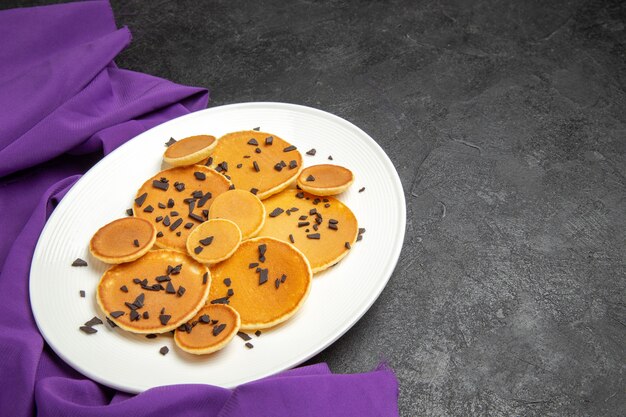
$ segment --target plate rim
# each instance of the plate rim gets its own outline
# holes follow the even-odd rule
[[[39,323],[41,319],[33,306],[33,287],[32,270],[36,260],[40,257],[43,250],[42,239],[56,216],[60,214],[69,199],[77,189],[77,185],[93,170],[100,164],[112,155],[121,150],[132,142],[144,136],[149,136],[153,130],[162,129],[164,125],[197,117],[207,113],[259,106],[315,114],[332,120],[346,127],[367,138],[380,159],[392,175],[389,177],[398,192],[399,203],[397,207],[399,211],[398,224],[400,233],[397,237],[400,244],[395,246],[390,256],[392,261],[387,263],[386,267],[368,299],[361,309],[335,331],[336,332],[317,348],[286,363],[271,371],[263,373],[249,382],[255,381],[281,372],[299,365],[326,349],[340,338],[358,322],[379,298],[394,272],[403,249],[406,232],[406,196],[398,172],[387,154],[374,138],[352,122],[327,111],[304,105],[284,102],[262,101],[234,103],[208,108],[183,115],[156,125],[126,141],[96,163],[76,181],[61,200],[46,222],[38,238],[29,269],[29,298],[30,308],[38,330],[41,335],[50,348],[65,362],[76,371],[94,381],[120,391],[136,394],[155,387],[139,387],[123,386],[92,373],[88,370],[79,366],[49,341],[49,336]],[[234,388],[239,385],[225,386],[225,388]]]

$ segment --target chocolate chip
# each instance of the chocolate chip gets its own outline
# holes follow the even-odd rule
[[[199,321],[206,324],[210,322],[210,317],[208,315],[204,314],[199,317]]]
[[[175,182],[174,186],[177,191],[180,192],[184,191],[185,189],[185,184],[180,182]]]
[[[183,286],[179,286],[177,293],[178,296],[181,297],[183,296],[186,291],[186,290]]]
[[[327,221],[331,224],[338,224],[338,220],[334,219],[330,219]]]
[[[366,232],[366,229],[364,228],[359,228],[358,233],[360,235]]]
[[[261,269],[260,273],[259,274],[259,285],[265,284],[267,282],[268,278],[268,269]]]
[[[111,317],[116,318],[118,318],[124,315],[126,313],[123,311],[114,311],[110,313]]]
[[[231,283],[231,279],[229,278],[225,278],[223,281],[224,284],[228,287],[230,287]]]
[[[79,329],[85,333],[88,334],[92,334],[97,333],[97,330],[92,328],[93,327],[85,326],[80,326]]]
[[[120,287],[120,290],[125,293],[128,293],[128,289],[126,285],[124,285]]]
[[[223,297],[221,298],[215,299],[211,301],[211,304],[229,304],[229,302],[228,297]]]
[[[202,246],[198,246],[194,248],[194,252],[195,254],[199,254],[203,251],[203,247]]]
[[[138,240],[136,238],[133,242],[134,246],[139,247],[140,245]]]
[[[112,328],[119,327],[108,317],[106,317],[106,320],[110,327]]]
[[[153,339],[157,338],[157,334],[147,334],[145,337],[148,339]]]
[[[363,187],[357,191],[360,193],[363,192],[365,189],[365,187]]]
[[[140,314],[135,310],[131,310],[130,315],[130,320],[133,321],[138,321],[140,318]]]
[[[306,221],[301,221],[299,222],[298,223],[298,227],[304,227],[310,225],[310,222]]]
[[[159,318],[162,325],[165,326],[169,321],[171,317],[171,315],[160,314]]]
[[[251,343],[247,342],[246,344],[245,342],[245,345],[248,349],[252,349],[254,347]]]
[[[316,223],[314,225],[313,223],[313,228],[316,232],[318,229],[318,224]]]
[[[208,281],[208,272],[205,272],[204,276],[203,274],[203,285],[206,285]]]
[[[313,156],[316,154],[316,150],[317,149],[313,148],[305,153],[308,155]]]
[[[328,158],[328,160],[333,160],[333,159],[332,155],[329,155]]]
[[[154,209],[151,205],[147,205],[149,206],[145,207],[143,211],[148,213],[152,213],[154,210]]]
[[[283,213],[285,211],[281,208],[275,208],[269,215],[269,217],[276,217]]]
[[[243,164],[240,163],[236,165],[237,166],[235,167],[239,169],[242,168]]]
[[[173,285],[170,280],[167,285],[166,288],[166,293],[173,294],[177,293]]]
[[[153,180],[152,185],[155,188],[165,191],[167,191],[169,187],[169,183],[167,182],[163,182],[159,180]]]
[[[143,319],[149,319],[149,313],[148,311],[144,311],[143,314]]]
[[[213,336],[217,336],[226,328],[226,324],[222,323],[214,327],[212,332]]]
[[[302,192],[297,192],[295,196],[300,199],[304,198],[304,193]]]
[[[177,229],[183,222],[183,220],[182,218],[178,218],[170,227],[170,230],[173,231]]]
[[[171,223],[169,216],[166,215],[164,219],[163,220],[163,225],[167,227],[169,227]]]
[[[133,216],[134,212],[133,214],[133,210],[134,209],[130,208],[126,210],[126,214],[129,216]]]
[[[94,316],[93,318],[83,324],[86,326],[93,327],[91,326],[103,324],[102,320],[101,320],[97,317]]]
[[[194,176],[197,180],[201,180],[202,181],[206,179],[206,177],[205,173],[197,171],[195,173],[194,171]]]
[[[258,338],[262,333],[260,330],[257,330],[256,332],[255,330],[255,334]]]
[[[170,214],[170,216],[175,217],[179,216],[179,213],[176,211],[171,211]]]
[[[274,169],[279,172],[282,171],[283,167],[280,163],[278,163],[274,165]]]
[[[291,145],[283,149],[283,152],[289,152],[297,149],[296,146]]]
[[[246,333],[238,330],[237,335],[238,336],[245,341],[251,340],[251,337]]]
[[[85,291],[83,290],[81,290],[80,289],[79,294],[81,298],[85,298]]]
[[[259,247],[258,248],[259,256],[262,257],[265,255],[267,249],[267,245],[265,244],[261,244],[257,246]]]
[[[207,163],[206,161],[205,166],[211,166],[213,162],[213,157],[209,157],[207,160]]]
[[[285,274],[282,274],[281,278],[280,279],[281,283],[284,283],[287,277]]]
[[[140,196],[135,199],[135,202],[137,206],[141,207],[144,203],[147,197],[147,191]]]
[[[265,138],[265,144],[268,145],[272,145],[273,143],[273,136],[270,136]]]
[[[201,223],[204,222],[204,219],[200,216],[194,213],[191,213],[187,216]]]
[[[289,237],[289,239],[292,244],[296,242],[295,241],[294,238],[292,234],[290,234]]]
[[[296,168],[298,165],[296,160],[291,160],[289,163],[289,168],[292,169]]]
[[[358,235],[356,240],[357,242],[362,240],[362,235]]]
[[[328,227],[329,229],[334,230],[338,230],[338,228],[337,224],[329,224]]]
[[[185,229],[189,229],[192,228],[194,224],[190,222],[188,224],[187,222],[184,226]]]
[[[255,268],[259,266],[259,263],[250,263],[249,266],[250,269]]]
[[[76,267],[84,267],[88,266],[87,262],[80,258],[76,258],[71,265],[71,266]]]
[[[260,148],[256,148],[255,151],[255,153],[260,154],[262,152]]]
[[[278,279],[275,279],[275,288],[278,289],[280,285],[280,279],[276,278]]]
[[[351,249],[351,247],[350,243],[346,241],[344,245],[346,249]]]
[[[210,236],[200,240],[199,241],[203,246],[207,246],[211,244],[214,238],[214,236]]]
[[[253,166],[256,172],[260,172],[260,168],[257,162],[258,161],[253,161]]]
[[[169,198],[167,203],[167,207],[169,208],[173,208],[175,203],[173,199],[171,198]]]
[[[161,237],[163,237],[163,232],[159,231],[156,236],[160,238]]]
[[[251,193],[255,195],[257,194],[259,190],[255,188],[251,188],[250,191]]]
[[[313,234],[307,234],[307,238],[312,239],[320,239],[320,235],[319,233],[315,233]]]
[[[258,141],[256,139],[252,138],[247,142],[247,144],[255,146],[258,146]]]
[[[169,348],[166,346],[164,346],[160,348],[159,352],[161,355],[165,355],[169,352]]]
[[[177,142],[176,141],[174,138],[170,138],[165,144],[166,147],[168,147]]]

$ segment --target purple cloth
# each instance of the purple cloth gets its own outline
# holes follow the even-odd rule
[[[109,3],[99,1],[0,11],[0,138],[0,273],[0,415],[16,417],[29,416],[198,416],[397,416],[398,384],[393,372],[384,365],[369,373],[350,375],[333,375],[324,363],[296,369],[268,378],[243,385],[232,391],[207,385],[180,385],[155,388],[135,396],[115,391],[91,381],[69,367],[52,352],[39,333],[31,313],[28,295],[28,280],[31,258],[40,233],[48,217],[58,202],[79,177],[97,160],[136,135],[169,119],[206,107],[209,95],[205,89],[182,86],[144,74],[119,69],[111,60],[131,42],[128,28],[117,29]]]

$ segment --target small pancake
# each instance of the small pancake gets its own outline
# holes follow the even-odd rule
[[[308,167],[303,170],[298,177],[297,182],[298,186],[303,190],[309,193],[319,196],[328,196],[340,194],[346,190],[354,181],[354,175],[349,169],[340,166],[328,164],[321,164]]]
[[[292,243],[307,257],[314,273],[319,272],[335,264],[349,252],[349,248],[356,240],[358,232],[358,226],[357,219],[349,208],[338,200],[332,197],[319,197],[292,189],[288,189],[264,201],[268,214],[263,228],[257,236],[267,236]],[[270,215],[278,209],[285,211],[273,217]],[[318,215],[311,213],[318,213],[321,217],[321,223],[317,224]],[[293,242],[290,242],[290,235],[293,236]],[[317,225],[318,230],[313,226]]]
[[[217,140],[214,136],[206,135],[199,135],[195,136],[191,136],[180,140],[170,145],[164,153],[163,159],[167,163],[174,166],[182,166],[195,164],[207,158],[211,153],[217,144]]]
[[[173,250],[155,250],[148,253],[134,262],[113,266],[102,275],[97,290],[97,302],[103,312],[116,324],[123,329],[135,333],[163,333],[174,329],[187,321],[205,304],[209,291],[211,279],[208,269],[184,253]],[[138,312],[136,318],[133,311]],[[143,298],[143,302],[136,303]]]
[[[199,224],[207,220],[209,208],[216,197],[229,189],[230,183],[224,176],[205,166],[197,165],[172,168],[158,173],[143,184],[137,193],[134,206],[134,215],[148,220],[157,228],[157,235],[156,246],[163,248],[168,248],[186,251],[186,243],[188,235]],[[166,179],[168,183],[163,183],[161,179]]]
[[[225,219],[214,219],[205,222],[196,227],[187,239],[186,247],[189,255],[199,262],[209,265],[220,262],[230,257],[236,250],[241,242],[242,235],[238,226],[232,221]]]
[[[247,191],[235,189],[225,192],[214,199],[209,215],[209,219],[214,219],[221,218],[230,220],[237,224],[241,231],[243,240],[256,236],[263,226],[266,214],[265,207],[258,197]]]
[[[90,241],[89,249],[92,255],[101,261],[112,264],[118,264],[135,260],[142,256],[151,249],[156,240],[156,230],[152,224],[147,220],[134,217],[126,217],[114,221],[102,227],[95,233]]]
[[[211,267],[213,282],[209,298],[211,304],[225,303],[231,306],[241,315],[241,329],[254,330],[272,327],[290,318],[303,304],[310,290],[312,274],[309,264],[304,255],[292,245],[272,238],[262,237],[247,240],[241,243],[237,251],[228,259]]]
[[[241,131],[227,134],[221,137],[211,156],[211,166],[218,170],[226,170],[236,188],[248,191],[256,191],[256,195],[262,200],[284,189],[296,179],[302,167],[302,156],[296,148],[278,136],[268,133],[253,131]]]
[[[174,336],[175,343],[181,349],[189,353],[198,355],[212,353],[222,349],[230,342],[239,330],[241,323],[240,316],[237,311],[227,305],[219,304],[203,306],[190,321],[185,325],[177,329]],[[185,330],[181,330],[184,326]]]

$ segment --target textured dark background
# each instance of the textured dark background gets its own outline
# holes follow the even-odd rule
[[[346,335],[311,361],[327,361],[335,372],[359,372],[371,369],[383,358],[393,366],[400,381],[400,408],[403,415],[626,415],[626,399],[626,3],[619,1],[409,1],[387,2],[248,1],[230,0],[210,2],[176,1],[113,1],[118,25],[128,25],[135,36],[132,45],[116,59],[119,66],[211,89],[211,106],[248,101],[284,101],[317,107],[348,119],[368,132],[387,152],[400,174],[407,199],[407,234],[400,261],[385,291],[367,314]],[[1,8],[49,2],[4,1]]]

